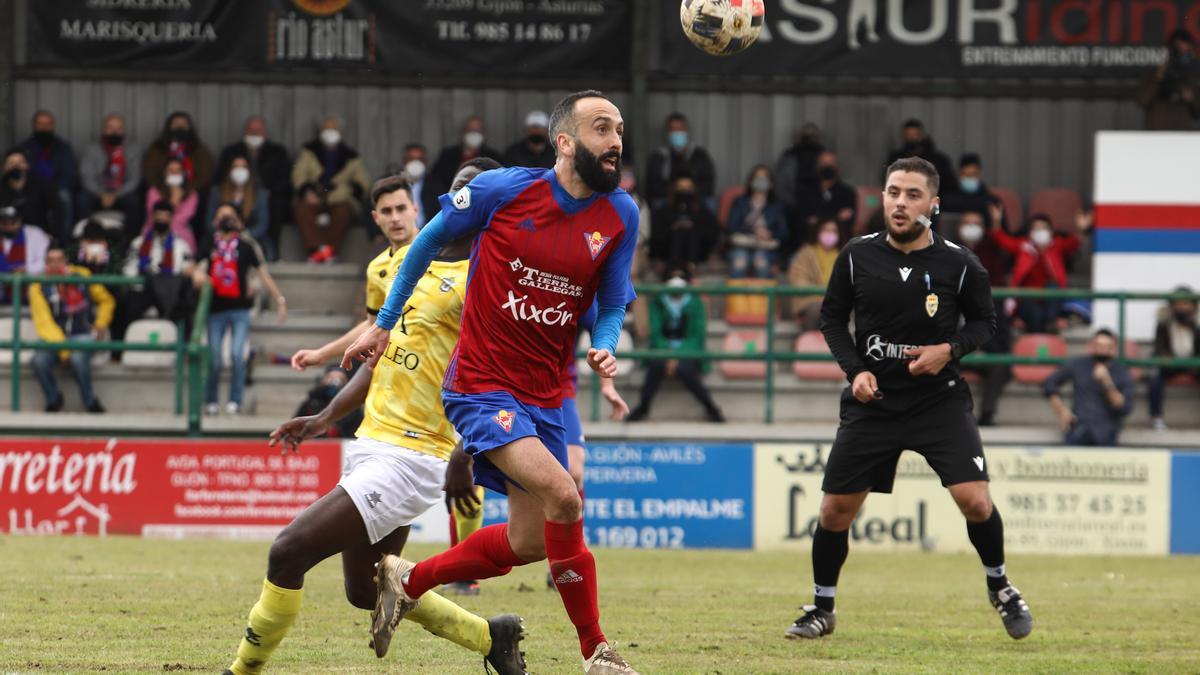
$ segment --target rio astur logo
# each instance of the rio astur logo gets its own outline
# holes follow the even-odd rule
[[[374,64],[376,60],[377,39],[375,14],[362,11],[354,11],[350,0],[291,0],[300,11],[270,12],[268,18],[267,59],[274,63],[330,62]]]

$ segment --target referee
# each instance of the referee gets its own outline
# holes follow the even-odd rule
[[[821,329],[831,351],[852,384],[841,395],[840,425],[825,470],[821,508],[812,548],[815,600],[785,633],[790,638],[816,638],[833,633],[836,621],[834,605],[839,573],[848,553],[848,531],[869,492],[891,493],[899,457],[904,448],[920,452],[948,489],[967,521],[968,535],[983,562],[990,599],[1010,636],[1017,640],[1030,634],[1034,623],[1028,607],[1005,573],[1002,522],[989,494],[987,469],[968,387],[959,375],[957,361],[989,340],[995,332],[995,316],[987,272],[972,253],[929,230],[929,218],[937,212],[939,177],[932,163],[912,156],[895,161],[887,168],[883,201],[887,231],[853,239],[837,257],[821,310]],[[852,338],[847,324],[853,310],[856,335]]]

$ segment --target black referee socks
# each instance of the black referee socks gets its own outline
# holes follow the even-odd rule
[[[818,524],[813,537],[812,554],[813,572],[815,588],[815,604],[818,608],[832,612],[834,607],[836,588],[840,571],[847,557],[849,548],[848,540],[849,530],[837,532],[826,530]]]
[[[989,590],[998,591],[1009,585],[1005,572],[1004,557],[1003,523],[997,508],[993,506],[991,516],[985,521],[981,523],[967,522],[967,530],[970,541],[975,547],[984,566]]]

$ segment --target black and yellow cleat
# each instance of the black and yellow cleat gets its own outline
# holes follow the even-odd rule
[[[497,615],[488,620],[493,649],[484,657],[485,671],[490,673],[492,667],[500,675],[526,675],[526,664],[524,652],[520,650],[520,643],[525,637],[523,618],[513,614]]]

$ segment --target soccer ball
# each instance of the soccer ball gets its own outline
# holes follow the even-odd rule
[[[743,51],[756,41],[763,27],[765,12],[763,0],[682,0],[680,11],[681,25],[684,33],[695,46],[712,55],[725,56]]]

